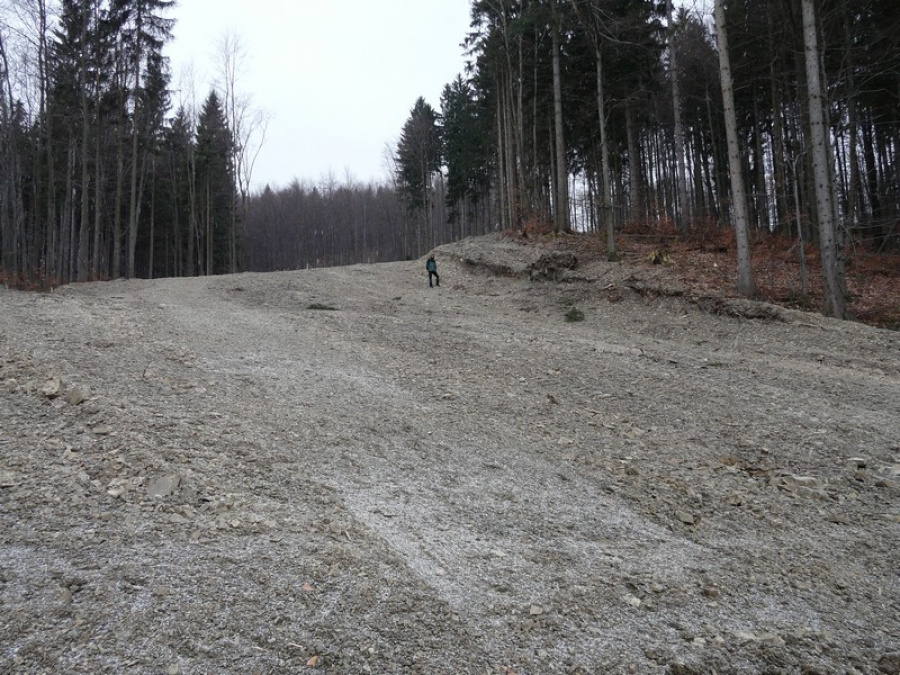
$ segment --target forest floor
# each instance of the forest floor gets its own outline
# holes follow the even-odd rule
[[[588,237],[514,239],[497,235],[437,248],[442,286],[429,289],[422,261],[292,272],[70,285],[45,294],[0,289],[0,672],[181,674],[244,673],[791,673],[900,674],[900,332],[733,296],[718,279],[731,256],[687,244],[669,245],[669,265],[645,261],[656,240],[624,248],[624,262],[607,263]],[[881,294],[866,290],[882,325],[899,309]],[[763,297],[777,274],[758,271]]]

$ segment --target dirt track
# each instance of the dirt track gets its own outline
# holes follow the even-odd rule
[[[591,262],[557,282],[527,279],[536,251],[489,237],[437,249],[443,287],[428,289],[423,261],[275,274],[76,285],[43,296],[0,289],[0,668],[5,673],[693,673],[900,673],[900,334],[747,303],[715,301],[716,315],[683,298],[656,297],[648,288],[668,293],[662,271]],[[566,321],[573,308],[583,312],[584,321]]]

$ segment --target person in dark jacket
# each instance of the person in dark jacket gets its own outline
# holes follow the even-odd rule
[[[432,276],[438,287],[440,286],[440,281],[439,276],[437,270],[437,265],[433,254],[428,259],[426,263],[426,269],[428,273],[429,277],[429,287],[433,287]]]

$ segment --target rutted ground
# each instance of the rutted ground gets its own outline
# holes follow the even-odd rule
[[[74,285],[45,296],[0,290],[0,672],[267,673],[327,672],[520,673],[880,673],[900,673],[900,334],[809,315],[734,302],[734,316],[709,314],[687,301],[634,292],[666,283],[654,269],[592,262],[551,281],[527,278],[539,251],[489,237],[437,249],[443,287],[428,289],[422,261],[274,274]],[[583,311],[584,321],[565,321],[573,307]]]

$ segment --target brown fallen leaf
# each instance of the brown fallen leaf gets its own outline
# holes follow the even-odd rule
[[[314,590],[314,588],[310,583],[306,582],[304,582],[301,587],[302,590],[306,592],[310,592]]]
[[[307,662],[307,667],[314,668],[318,665],[320,658],[318,655],[313,655],[315,656],[310,657]]]

